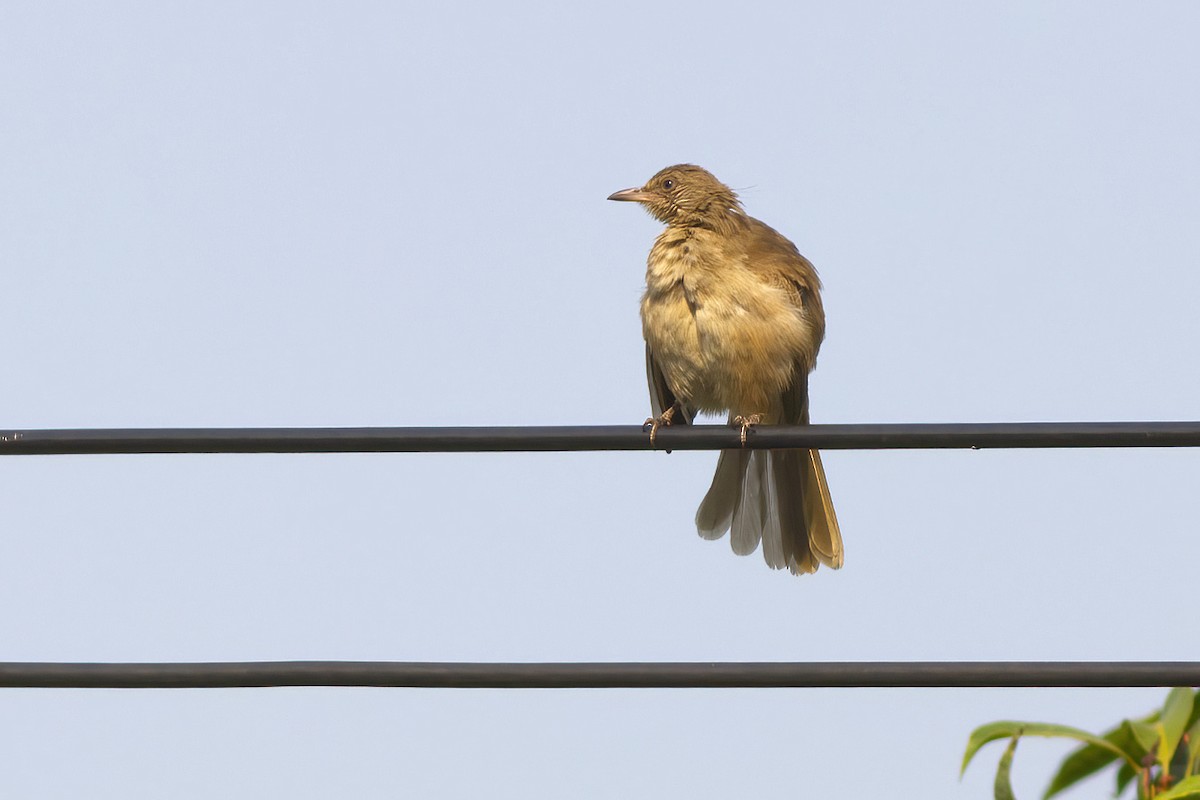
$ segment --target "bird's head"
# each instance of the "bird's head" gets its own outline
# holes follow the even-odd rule
[[[740,204],[735,193],[703,168],[688,163],[663,168],[643,186],[619,191],[609,196],[608,200],[639,202],[654,217],[669,225],[687,226],[716,221],[740,210]]]

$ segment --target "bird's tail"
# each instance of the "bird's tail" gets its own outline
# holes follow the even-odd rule
[[[730,530],[732,549],[739,555],[751,554],[762,540],[765,560],[773,569],[788,568],[793,574],[812,573],[822,564],[836,569],[843,565],[843,551],[841,535],[819,454],[816,450],[741,450],[721,451],[712,484],[696,514],[697,531],[704,539],[718,539]]]

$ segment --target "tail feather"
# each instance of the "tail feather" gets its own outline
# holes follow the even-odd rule
[[[739,555],[748,555],[756,550],[763,535],[770,513],[770,483],[766,461],[760,454],[752,452],[743,470],[740,490],[733,517],[731,531],[731,543],[733,551]]]
[[[806,521],[809,545],[821,563],[835,569],[842,567],[844,555],[840,529],[819,453],[815,450],[807,450],[802,460],[804,481],[802,491],[805,498]]]
[[[804,574],[814,572],[819,564],[814,558],[810,543],[806,496],[804,491],[803,462],[803,450],[773,451],[774,473],[777,500],[776,515],[779,520],[780,538],[785,560],[780,566],[786,566],[794,574]]]
[[[752,457],[752,462],[762,465],[763,475],[762,479],[765,486],[766,506],[761,535],[763,547],[763,554],[767,564],[775,570],[787,566],[787,549],[784,540],[784,518],[780,512],[782,499],[778,478],[778,471],[781,466],[778,458],[784,452],[758,451]]]
[[[842,567],[843,553],[840,531],[819,454],[816,450],[784,450],[766,451],[730,450],[721,452],[711,486],[697,512],[696,521],[699,534],[706,539],[718,539],[732,529],[731,542],[735,554],[744,555],[753,552],[762,540],[765,561],[774,569],[787,568],[795,574],[812,573],[822,564],[834,568]]]
[[[751,451],[743,450],[728,450],[720,453],[712,483],[705,497],[698,508],[695,520],[699,534],[703,539],[714,540],[720,539],[730,529],[741,494],[743,478],[747,468]]]

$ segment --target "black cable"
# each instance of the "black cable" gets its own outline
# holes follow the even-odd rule
[[[290,661],[282,662],[166,663],[0,663],[0,687],[75,688],[200,688],[310,686],[460,688],[661,688],[812,687],[1145,687],[1200,686],[1200,662],[832,662],[808,663],[469,663]]]
[[[444,452],[651,450],[649,436],[638,426],[627,426],[277,428],[0,430],[0,455],[185,453]],[[760,426],[751,430],[746,446],[753,448],[886,449],[1162,447],[1200,447],[1200,421],[1151,422],[903,424],[849,424],[797,426]],[[657,450],[709,450],[741,447],[738,430],[722,425],[664,427],[657,432]]]

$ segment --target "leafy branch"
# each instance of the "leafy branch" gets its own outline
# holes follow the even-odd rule
[[[1047,800],[1077,782],[1111,766],[1116,768],[1115,795],[1120,797],[1131,785],[1135,787],[1137,800],[1200,800],[1200,706],[1196,692],[1189,688],[1176,688],[1171,690],[1162,708],[1143,718],[1123,720],[1119,725],[1100,735],[1063,725],[1030,722],[1000,721],[981,726],[970,734],[962,765],[963,774],[977,752],[987,743],[1006,738],[1010,740],[997,770],[994,793],[995,800],[1015,800],[1010,778],[1012,763],[1018,740],[1024,736],[1073,738],[1083,744],[1064,759],[1042,797]]]

